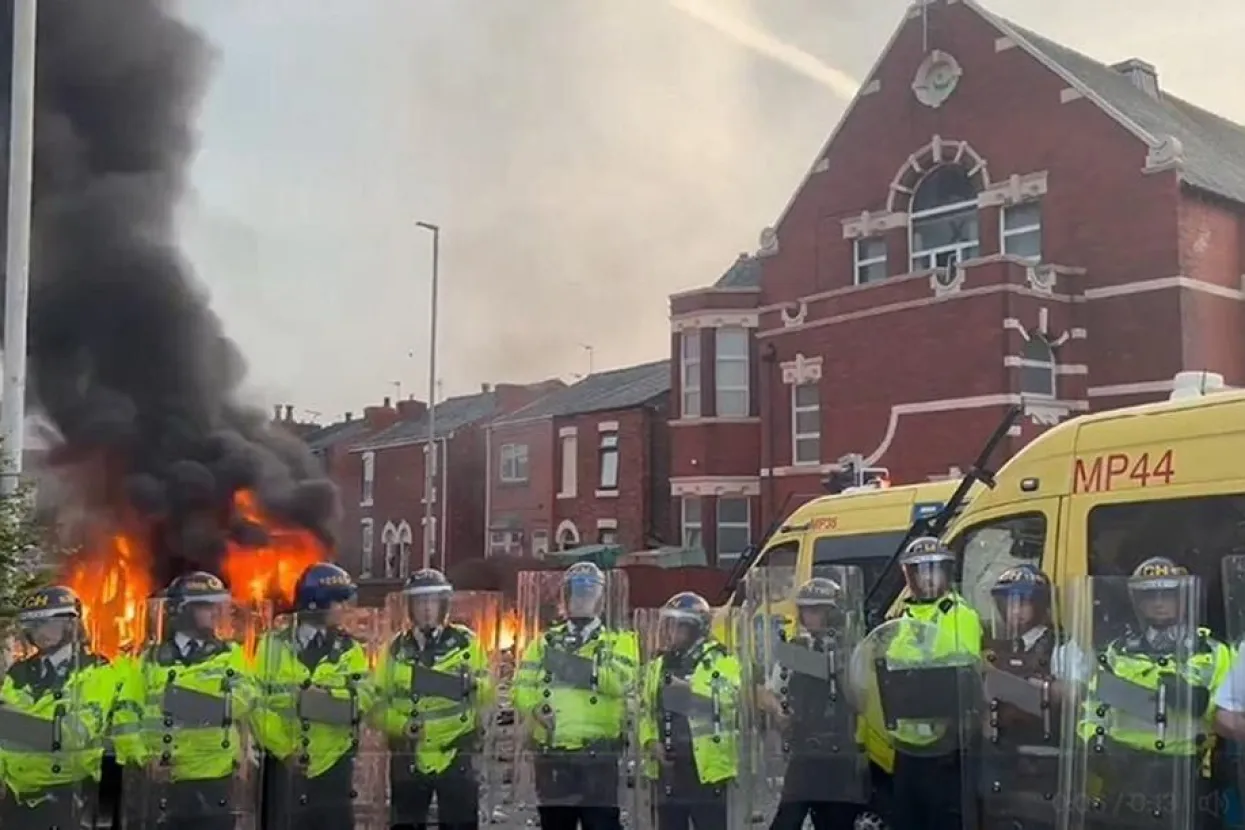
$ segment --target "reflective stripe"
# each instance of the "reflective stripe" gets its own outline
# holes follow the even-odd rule
[[[121,735],[137,734],[141,731],[141,727],[139,723],[127,723],[115,724],[115,722],[111,731],[114,736]]]
[[[472,712],[474,708],[473,704],[467,701],[462,701],[447,707],[429,711],[415,711],[414,716],[420,720],[426,722],[442,720],[448,719],[454,717],[460,717],[462,714]]]
[[[707,723],[698,721],[689,722],[690,732],[693,738],[698,737],[714,736],[715,735],[728,737],[738,735],[737,730],[732,729],[720,728],[719,725],[711,722]]]

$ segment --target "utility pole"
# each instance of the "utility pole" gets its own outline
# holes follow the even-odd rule
[[[588,358],[588,371],[587,375],[590,376],[593,374],[594,366],[594,346],[587,344],[580,344],[580,347],[586,351]]]
[[[428,431],[425,464],[424,513],[424,539],[423,568],[430,568],[435,560],[436,536],[433,519],[433,496],[436,480],[437,457],[436,440],[437,339],[439,272],[439,248],[440,226],[417,220],[416,227],[432,233],[428,388]]]
[[[4,375],[0,401],[0,445],[6,465],[0,472],[0,493],[11,496],[19,487],[24,447],[24,419],[27,366],[27,328],[32,207],[33,151],[35,104],[37,0],[13,0],[12,77],[10,97],[9,176],[7,200],[7,224],[3,369]]]

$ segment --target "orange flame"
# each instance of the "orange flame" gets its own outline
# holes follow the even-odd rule
[[[521,625],[518,613],[513,609],[503,614],[500,625],[498,641],[498,648],[503,651],[514,648],[519,644],[519,637]]]
[[[305,529],[278,522],[264,512],[253,492],[243,490],[235,494],[234,509],[237,516],[262,527],[268,535],[267,544],[257,547],[246,546],[230,542],[223,564],[223,577],[230,586],[235,599],[242,603],[257,605],[269,600],[289,603],[293,601],[298,578],[308,566],[327,560],[327,553],[319,539]]]
[[[88,637],[95,651],[110,658],[132,649],[146,638],[146,602],[152,591],[150,550],[134,535],[116,533],[86,547],[71,559],[64,582],[78,594],[83,603],[84,623]]]

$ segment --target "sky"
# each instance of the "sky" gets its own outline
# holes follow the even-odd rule
[[[214,77],[199,120],[201,143],[180,228],[188,256],[250,364],[250,386],[258,401],[293,405],[298,418],[328,423],[388,396],[427,398],[431,237],[414,222],[435,222],[441,229],[438,371],[444,396],[473,392],[483,383],[538,381],[669,357],[668,294],[712,282],[774,222],[907,7],[906,0],[362,0],[328,3],[289,0],[180,0],[186,19],[202,28],[217,49]],[[1162,87],[1234,120],[1245,122],[1238,33],[1245,30],[1245,2],[1198,0],[1199,14],[1173,14],[1171,0],[985,0],[992,11],[1106,62],[1141,56],[1157,66]]]

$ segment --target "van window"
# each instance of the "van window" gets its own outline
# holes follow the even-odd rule
[[[1088,515],[1087,544],[1089,574],[1099,576],[1128,576],[1144,560],[1154,556],[1167,556],[1202,579],[1205,603],[1203,624],[1209,625],[1218,636],[1225,636],[1221,569],[1223,557],[1245,553],[1245,495],[1239,494],[1105,505],[1093,508]],[[1117,605],[1129,607],[1127,597],[1119,597]]]
[[[814,565],[828,565],[855,566],[861,568],[865,592],[870,591],[886,571],[887,566],[907,536],[907,531],[903,530],[868,534],[825,536],[815,540],[813,550]],[[872,606],[867,612],[885,611],[893,601],[896,592],[877,591]]]
[[[774,567],[778,568],[787,567],[794,569],[797,565],[800,543],[799,538],[775,545],[765,550],[749,570],[749,572],[757,568]],[[742,581],[736,588],[732,596],[731,604],[737,607],[742,606],[746,597]]]
[[[986,619],[991,612],[990,592],[999,575],[1008,568],[1025,563],[1040,565],[1047,532],[1045,516],[1041,513],[1025,513],[992,520],[971,527],[952,542],[952,548],[958,555],[961,568],[961,590],[966,600]]]

